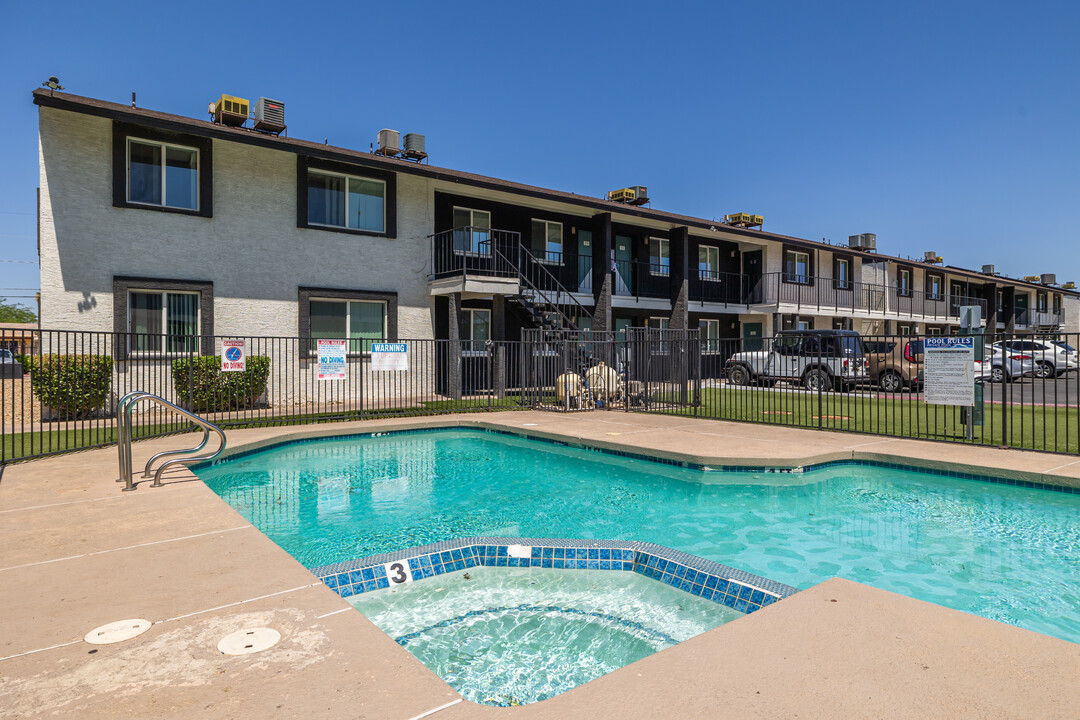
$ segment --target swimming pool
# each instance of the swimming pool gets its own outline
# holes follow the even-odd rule
[[[448,539],[477,536],[600,538],[654,542],[801,588],[838,576],[1080,643],[1080,495],[862,464],[833,464],[801,473],[711,472],[563,446],[485,431],[452,429],[427,432],[319,440],[274,447],[195,471],[206,483],[272,539],[310,568]]]

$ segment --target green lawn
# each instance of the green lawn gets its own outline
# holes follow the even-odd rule
[[[701,407],[677,407],[657,408],[657,412],[721,419],[905,437],[967,442],[959,408],[925,404],[917,397],[883,398],[858,394],[830,393],[817,394],[774,389],[748,388],[716,388],[703,390]],[[973,442],[979,444],[1073,453],[1080,452],[1080,414],[1076,408],[1002,406],[987,403],[984,407],[984,424],[974,428]]]
[[[42,455],[94,448],[116,443],[115,421],[86,421],[85,426],[65,429],[50,429],[46,426],[42,431],[4,434],[1,449],[3,463]],[[381,409],[365,409],[362,416],[364,420],[394,417],[424,416],[460,412],[482,412],[521,409],[523,405],[518,397],[508,397],[502,399],[476,398],[422,402],[415,406]],[[233,429],[305,424],[361,419],[361,411],[351,410],[338,413],[317,413],[230,419],[223,419],[218,422],[224,429]],[[148,425],[137,425],[134,430],[136,439],[197,430],[196,426],[182,422]]]

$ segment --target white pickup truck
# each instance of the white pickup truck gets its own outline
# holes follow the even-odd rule
[[[780,380],[800,383],[810,390],[830,391],[835,388],[844,391],[852,389],[855,385],[868,379],[869,361],[865,353],[861,336],[857,332],[842,330],[792,330],[778,333],[770,349],[735,353],[727,362],[727,376],[730,383],[737,385],[760,384],[771,385]]]

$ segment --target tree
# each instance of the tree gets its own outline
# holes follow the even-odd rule
[[[17,303],[8,302],[6,298],[0,298],[0,322],[27,323],[37,321],[36,313],[31,309],[21,304]]]

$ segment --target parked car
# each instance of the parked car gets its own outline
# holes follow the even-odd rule
[[[793,330],[778,333],[770,349],[735,353],[727,362],[728,381],[736,385],[756,383],[771,384],[781,380],[799,383],[812,390],[829,391],[835,387],[845,391],[868,377],[869,363],[865,353],[861,336],[857,332],[842,330]]]
[[[13,364],[17,362],[17,361],[13,354],[10,350],[6,349],[0,349],[0,364]]]
[[[976,362],[976,377],[982,377],[993,382],[1011,382],[1022,377],[1030,377],[1036,374],[1035,362],[1032,356],[1004,351],[995,344],[987,345],[983,363]]]
[[[1070,370],[1075,370],[1080,364],[1075,351],[1062,346],[1050,340],[1034,338],[1006,340],[993,343],[990,347],[997,349],[1030,356],[1034,360],[1035,370],[1034,377],[1045,378],[1058,376]]]
[[[897,392],[906,387],[915,390],[921,386],[923,377],[923,347],[921,339],[906,340],[901,337],[887,340],[863,340],[869,362],[869,379],[886,392]]]

